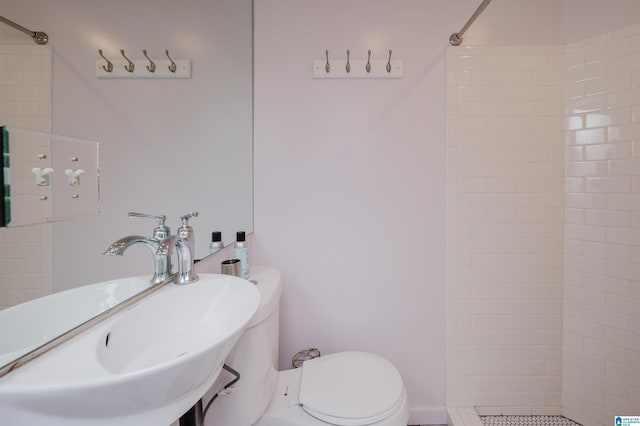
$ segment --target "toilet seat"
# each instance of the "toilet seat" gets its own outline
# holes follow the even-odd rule
[[[302,374],[298,401],[304,411],[316,418],[330,424],[341,426],[361,426],[379,422],[393,415],[400,407],[405,399],[403,382],[397,370],[389,361],[375,354],[360,352],[341,352],[306,361],[302,367]]]

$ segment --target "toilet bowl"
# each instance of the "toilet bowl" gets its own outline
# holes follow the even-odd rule
[[[394,365],[379,355],[363,352],[340,352],[305,361],[301,368],[281,371],[277,370],[278,351],[279,303],[282,288],[280,272],[275,268],[253,267],[251,279],[256,280],[261,294],[261,302],[257,312],[225,363],[239,372],[241,378],[229,395],[222,395],[215,400],[205,418],[205,426],[330,426],[406,426],[409,418],[409,400],[401,377]],[[214,388],[219,387],[225,379],[221,377]]]
[[[380,426],[406,426],[409,415],[409,405],[405,389],[400,376],[395,367],[382,357],[373,354],[360,352],[341,352],[306,361],[301,368],[279,372],[276,391],[267,410],[256,424],[258,426],[330,425],[351,426],[373,425]]]

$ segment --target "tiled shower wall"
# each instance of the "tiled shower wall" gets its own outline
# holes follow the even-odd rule
[[[487,414],[561,414],[563,198],[563,141],[564,73],[563,46],[516,46],[510,47],[470,46],[449,49],[447,60],[448,78],[448,323],[447,406],[474,406]]]
[[[47,46],[17,45],[0,45],[0,125],[8,125],[32,130],[51,131],[52,56],[51,48]],[[51,225],[43,224],[12,228],[0,228],[0,309],[52,292],[52,256]]]
[[[482,47],[452,48],[448,54],[449,127],[448,144],[448,257],[448,406],[473,406],[482,414],[562,414],[587,426],[612,424],[613,416],[637,413],[640,408],[640,25],[564,46],[534,47]]]
[[[566,46],[567,78],[567,112],[565,200],[566,205],[564,302],[563,407],[565,415],[587,426],[613,424],[613,415],[637,415],[640,411],[640,25],[613,32]]]

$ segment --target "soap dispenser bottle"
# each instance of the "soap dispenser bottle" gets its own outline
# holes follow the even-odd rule
[[[221,238],[221,232],[219,231],[213,231],[212,234],[211,238],[211,242],[209,246],[209,254],[213,254],[224,248],[224,245]]]
[[[234,248],[234,257],[240,260],[240,276],[248,280],[250,271],[249,270],[249,250],[248,243],[246,240],[246,235],[244,231],[237,232],[236,241]]]

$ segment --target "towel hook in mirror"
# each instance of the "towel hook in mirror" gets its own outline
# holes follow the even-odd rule
[[[388,73],[390,73],[392,69],[391,64],[391,60],[392,50],[389,50],[389,54],[388,61],[386,65],[386,69]]]
[[[346,70],[347,73],[350,73],[351,69],[351,66],[349,58],[350,54],[350,51],[348,50],[346,51],[347,55]]]
[[[152,73],[154,73],[156,68],[156,67],[155,63],[151,60],[147,54],[147,50],[145,49],[143,49],[143,53],[144,55],[150,63],[150,64],[146,66],[147,70]]]
[[[104,65],[101,67],[107,72],[112,72],[113,70],[113,65],[104,55],[102,49],[99,49],[98,52],[101,57],[105,60],[107,64],[106,66]]]
[[[124,66],[125,70],[131,73],[134,71],[134,64],[126,57],[125,52],[122,48],[120,51],[121,54],[125,59],[128,63],[129,64]]]
[[[328,50],[325,50],[326,62],[325,69],[326,73],[329,73],[331,68],[329,61],[328,54]]]
[[[177,69],[177,65],[176,64],[171,58],[169,55],[169,51],[167,50],[165,50],[165,54],[170,61],[171,63],[168,67],[169,71],[173,73],[175,73]]]
[[[370,73],[371,71],[371,65],[370,60],[371,54],[371,50],[368,50],[368,58],[367,63],[365,68],[367,73]]]

